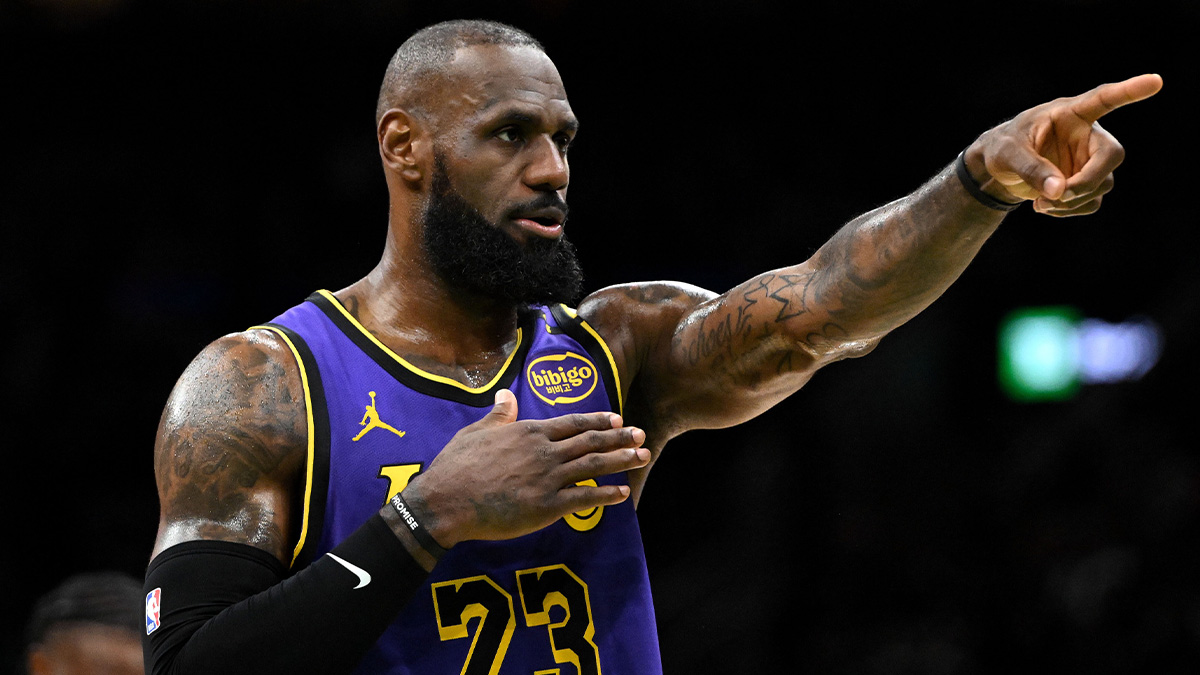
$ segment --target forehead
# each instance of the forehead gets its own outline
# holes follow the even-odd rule
[[[455,117],[475,118],[513,107],[527,107],[556,118],[573,118],[564,85],[556,67],[546,54],[534,48],[481,45],[459,49],[447,70],[448,80],[443,102]]]

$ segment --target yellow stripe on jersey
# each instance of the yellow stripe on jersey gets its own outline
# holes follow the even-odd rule
[[[617,391],[618,407],[619,407],[618,414],[623,415],[623,395],[620,376],[615,360],[606,342],[584,319],[580,318],[575,310],[565,305],[561,305],[562,309],[572,318],[579,318],[580,325],[597,341],[607,358]]]
[[[507,371],[514,357],[518,353],[523,338],[522,331],[518,326],[517,333],[517,343],[509,354],[504,364],[494,378],[484,386],[473,388],[452,379],[427,372],[408,362],[385,345],[361,325],[343,306],[332,293],[326,290],[321,290],[317,292],[327,299],[353,326],[391,358],[408,370],[421,377],[438,382],[451,385],[472,394],[483,393],[492,389]]]
[[[300,534],[297,541],[290,566],[294,564],[304,546],[308,533],[311,500],[312,496],[315,455],[315,438],[312,400],[308,377],[304,362],[296,347],[286,334],[276,328],[270,326],[256,325],[249,330],[261,329],[270,331],[284,341],[292,352],[298,366],[303,388],[305,405],[307,430],[307,449],[305,487]]]

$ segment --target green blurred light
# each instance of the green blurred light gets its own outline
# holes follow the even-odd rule
[[[1011,398],[1022,401],[1066,400],[1074,396],[1079,386],[1078,326],[1081,318],[1077,309],[1069,307],[1048,307],[1018,310],[1007,316],[1001,324],[999,338],[999,379],[1002,387]]]

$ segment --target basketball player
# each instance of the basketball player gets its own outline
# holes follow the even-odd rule
[[[140,675],[144,672],[140,637],[141,594],[138,580],[122,572],[85,572],[72,576],[38,599],[30,615],[26,628],[25,672],[29,675]]]
[[[1070,216],[1094,212],[1109,189],[1123,150],[1097,122],[1105,113],[1158,92],[1160,77],[1145,75],[1033,108],[987,132],[916,192],[849,222],[807,262],[761,274],[721,295],[682,284],[655,282],[605,288],[568,307],[581,288],[578,264],[565,234],[569,148],[579,126],[555,66],[532,37],[503,25],[455,21],[424,29],[402,46],[388,67],[377,108],[378,144],[390,196],[388,235],[380,264],[357,282],[336,292],[320,291],[267,324],[216,340],[186,369],[165,407],[155,450],[162,519],[148,574],[147,663],[149,672],[594,673],[646,675],[661,672],[653,611],[635,512],[648,473],[668,440],[690,429],[724,427],[751,419],[797,390],[827,363],[866,354],[888,333],[933,302],[960,274],[1009,211],[1027,200],[1042,214]]]

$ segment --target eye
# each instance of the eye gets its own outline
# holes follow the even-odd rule
[[[573,141],[573,137],[566,134],[560,134],[555,137],[555,141],[558,146],[561,153],[566,155]]]
[[[495,133],[496,138],[507,143],[515,143],[521,141],[523,138],[521,132],[515,127],[504,127]]]

